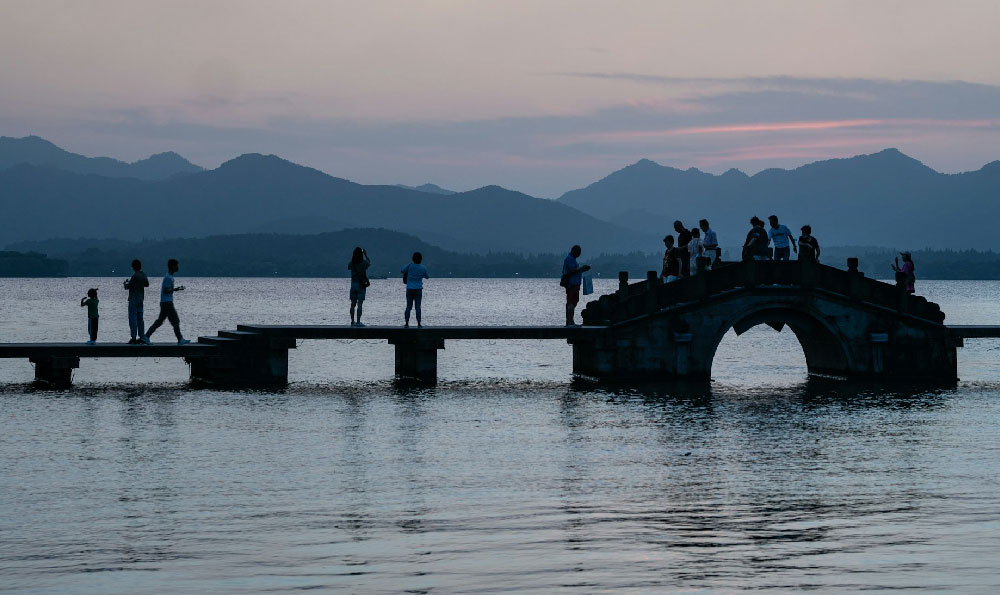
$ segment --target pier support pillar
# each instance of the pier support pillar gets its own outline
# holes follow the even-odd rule
[[[33,357],[28,359],[35,367],[35,381],[44,384],[51,386],[63,387],[72,385],[72,371],[80,366],[80,358],[73,356],[51,356],[49,357]]]
[[[192,381],[225,386],[283,386],[288,382],[288,350],[295,347],[294,339],[271,338],[261,335],[221,344],[220,354],[210,356],[185,358],[191,367],[191,377]]]
[[[444,339],[438,338],[424,338],[416,337],[391,338],[389,342],[395,346],[395,373],[398,378],[415,380],[430,384],[437,384],[437,351],[444,348]]]

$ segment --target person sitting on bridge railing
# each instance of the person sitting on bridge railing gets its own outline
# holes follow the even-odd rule
[[[764,229],[764,222],[754,215],[750,220],[751,228],[747,235],[746,241],[743,247],[743,260],[768,260],[768,247],[769,241],[767,233]]]
[[[671,282],[679,279],[680,271],[680,264],[677,255],[677,250],[674,246],[674,236],[668,235],[663,238],[665,249],[660,277],[666,282]]]
[[[801,227],[802,234],[799,239],[799,254],[798,259],[801,261],[807,261],[818,262],[820,253],[820,247],[817,240],[811,234],[811,226],[807,224]]]

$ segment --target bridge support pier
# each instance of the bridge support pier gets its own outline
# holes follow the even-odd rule
[[[73,356],[48,356],[46,357],[33,357],[28,359],[35,367],[35,381],[42,384],[59,387],[66,387],[72,385],[72,371],[80,366],[80,358]]]
[[[217,344],[222,348],[217,355],[184,358],[191,366],[191,377],[192,381],[225,386],[284,386],[288,380],[288,350],[296,347],[294,339],[272,338],[262,335],[252,335],[248,333],[241,337]]]
[[[420,338],[416,336],[412,338],[407,337],[393,338],[388,341],[395,346],[395,373],[397,378],[415,380],[429,384],[437,384],[437,351],[444,348],[444,339],[438,338]]]

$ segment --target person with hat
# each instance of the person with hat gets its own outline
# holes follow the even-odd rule
[[[912,294],[915,292],[915,267],[910,252],[906,251],[899,253],[903,260],[902,266],[897,256],[892,267],[896,273],[897,279],[897,284],[904,286],[907,293]]]

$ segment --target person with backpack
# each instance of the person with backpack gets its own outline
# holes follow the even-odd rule
[[[370,283],[367,275],[367,271],[371,263],[364,248],[356,247],[353,252],[351,260],[347,267],[351,273],[351,284],[349,293],[351,326],[363,327],[361,320],[363,305],[366,295],[366,290]]]
[[[592,269],[589,265],[580,266],[576,260],[582,253],[582,248],[578,245],[574,245],[571,249],[568,255],[564,260],[560,285],[566,288],[566,326],[575,326],[574,319],[575,313],[575,309],[579,302],[581,286],[583,282],[583,273]]]
[[[415,306],[416,319],[418,328],[421,328],[421,307],[423,283],[423,279],[428,279],[429,277],[426,267],[422,263],[422,254],[419,252],[414,252],[412,256],[412,262],[401,269],[403,276],[403,280],[406,285],[406,306],[404,314],[404,327],[408,329],[410,319],[411,309]]]

